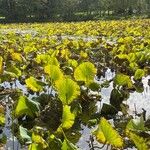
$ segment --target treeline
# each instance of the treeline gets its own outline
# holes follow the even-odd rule
[[[1,21],[9,22],[22,21],[75,21],[88,20],[111,17],[116,16],[120,17],[124,16],[137,15],[145,15],[150,16],[150,0],[0,0],[0,15]]]

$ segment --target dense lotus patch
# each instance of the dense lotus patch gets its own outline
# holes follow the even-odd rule
[[[2,136],[0,145],[5,145],[6,141],[5,130],[8,126],[21,145],[27,147],[31,150],[42,150],[49,149],[56,150],[63,149],[76,150],[80,144],[80,139],[84,140],[83,135],[84,129],[88,129],[92,131],[84,138],[88,140],[87,146],[96,148],[100,147],[114,149],[126,149],[130,147],[135,147],[142,150],[147,150],[149,147],[149,123],[147,105],[150,101],[146,101],[146,105],[141,104],[141,108],[135,107],[142,99],[137,99],[134,105],[130,100],[134,96],[129,96],[132,94],[144,95],[144,99],[149,89],[150,81],[149,77],[150,73],[150,42],[149,38],[150,28],[150,20],[129,20],[127,21],[96,21],[69,23],[18,24],[0,25],[1,28],[0,35],[0,121]],[[93,128],[98,129],[92,134]],[[12,126],[8,125],[9,118]],[[110,118],[113,123],[108,122]],[[133,105],[135,110],[131,110]]]

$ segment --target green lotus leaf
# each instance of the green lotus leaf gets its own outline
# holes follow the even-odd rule
[[[62,122],[61,127],[65,129],[67,129],[71,128],[74,123],[75,118],[75,114],[73,112],[72,114],[70,110],[71,108],[71,107],[67,105],[64,105],[63,108]]]
[[[33,77],[31,77],[25,80],[25,82],[27,87],[35,92],[42,91],[44,83],[43,83],[39,81]]]
[[[12,65],[10,66],[8,66],[7,71],[6,69],[5,74],[7,74],[11,76],[12,77],[18,78],[19,77],[22,75],[21,70],[16,67],[17,66]]]
[[[114,147],[120,148],[123,147],[123,141],[121,137],[115,129],[113,129],[113,128],[108,121],[104,118],[103,117],[100,121],[99,126],[98,124],[98,128],[94,133],[94,134],[96,137],[97,141],[101,142],[100,143],[112,145]]]
[[[0,126],[4,126],[5,124],[5,114],[1,113],[0,114]]]
[[[63,142],[61,149],[62,150],[77,150],[77,147],[69,141],[68,141],[66,138]]]
[[[34,143],[32,143],[31,145],[30,143],[28,150],[41,150],[41,148],[38,144]]]
[[[27,43],[29,44],[24,47],[24,52],[27,54],[32,52],[36,52],[37,50],[37,48],[36,48],[34,43],[30,42],[31,43]]]
[[[140,119],[131,119],[128,123],[126,127],[127,130],[136,131],[144,131],[148,130],[146,129],[143,117],[140,117]]]
[[[27,115],[33,117],[39,112],[39,103],[36,102],[31,100],[27,99],[28,98],[24,96],[20,96],[17,102],[15,109],[15,116],[18,117],[25,115]]]
[[[50,55],[46,54],[39,54],[41,55],[37,55],[36,59],[35,59],[37,63],[41,64],[40,63],[47,65],[52,65],[59,66],[59,63],[56,57],[51,57]]]
[[[134,79],[136,80],[141,79],[143,79],[141,78],[145,76],[145,74],[144,70],[140,69],[137,69],[134,75]]]
[[[121,74],[117,74],[114,79],[114,83],[120,86],[128,86],[130,89],[133,85],[132,82],[129,76],[127,75]]]
[[[4,73],[3,72],[3,59],[0,55],[0,74]]]
[[[100,88],[100,84],[99,84],[95,82],[91,82],[88,86],[92,91],[99,91]]]
[[[11,53],[11,56],[14,61],[22,62],[22,55],[19,53],[13,53],[15,52]]]
[[[43,138],[42,136],[38,134],[33,132],[32,135],[32,142],[37,145],[35,146],[41,149],[39,150],[44,149],[48,148],[48,144],[47,143]]]
[[[129,132],[129,136],[130,140],[132,140],[137,148],[139,150],[148,150],[149,148],[148,149],[148,144],[146,143],[146,139],[143,138],[131,132]]]
[[[47,67],[46,65],[44,69],[45,73],[47,73],[52,81],[53,82],[54,82],[63,78],[63,74],[59,67],[54,65],[47,65]]]
[[[94,77],[97,71],[94,65],[90,62],[85,62],[81,64],[75,69],[74,75],[74,79],[75,77],[76,81],[83,81],[88,84],[89,83],[93,81],[94,79]]]
[[[75,82],[71,79],[67,77],[61,80],[58,80],[56,83],[56,88],[58,92],[58,96],[60,100],[61,100],[64,105],[68,105],[75,99],[80,95],[80,88],[76,82]]]
[[[71,67],[77,67],[78,66],[78,62],[74,59],[70,59],[69,58],[68,63]]]

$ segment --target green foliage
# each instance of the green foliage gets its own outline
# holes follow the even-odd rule
[[[74,123],[75,117],[75,115],[71,112],[70,108],[71,110],[71,107],[67,105],[66,104],[63,108],[62,122],[61,127],[65,129],[67,129],[71,128]]]
[[[22,56],[20,53],[13,53],[15,52],[11,53],[11,56],[14,61],[17,61],[21,63],[23,61]]]
[[[145,149],[149,139],[149,122],[145,116],[146,111],[145,104],[143,107],[143,117],[139,120],[131,119],[131,107],[125,102],[129,97],[131,92],[141,92],[145,91],[145,82],[142,82],[142,78],[147,77],[150,73],[150,53],[149,49],[150,45],[149,35],[150,27],[149,28],[150,20],[135,20],[129,21],[99,21],[63,23],[23,24],[17,24],[1,25],[0,38],[1,43],[0,48],[0,98],[2,109],[0,107],[0,124],[2,129],[5,128],[9,114],[12,115],[12,132],[17,139],[20,140],[21,146],[28,146],[30,143],[29,149],[34,150],[39,150],[50,149],[55,150],[78,149],[71,143],[78,143],[82,137],[82,127],[98,128],[95,132],[96,139],[102,144],[107,144],[113,149],[122,149],[135,146],[140,149]],[[98,125],[98,121],[101,116],[114,120],[115,130],[106,119],[102,118]],[[66,17],[72,14],[66,12],[71,8],[66,7],[65,14],[59,13],[58,17],[62,16]],[[100,102],[105,96],[110,98],[107,104],[104,102],[101,108]],[[40,9],[43,13],[48,10],[51,11],[51,9]],[[32,14],[32,19],[38,14]],[[3,136],[0,140],[3,145]],[[41,2],[47,3],[50,0]],[[73,2],[69,0],[67,4]],[[135,82],[133,85],[131,78]],[[49,16],[46,13],[44,17]],[[125,145],[122,144],[125,139]],[[17,1],[16,5],[21,2]],[[100,97],[101,91],[103,96]],[[139,111],[137,115],[141,115]],[[121,138],[117,131],[121,134]],[[92,14],[95,14],[91,9]],[[29,17],[29,11],[27,16]]]
[[[93,82],[94,78],[95,74],[96,76],[96,72],[97,72],[95,67],[92,63],[88,62],[85,62],[81,64],[75,69],[74,75],[74,79],[75,77],[76,81],[83,81],[87,84],[91,82]]]
[[[39,63],[47,65],[52,65],[59,66],[59,62],[58,61],[55,57],[51,57],[50,55],[44,54],[39,54],[41,55],[37,55],[36,59],[35,59],[37,63],[41,64]]]
[[[144,121],[143,117],[140,117],[140,119],[136,119],[132,120],[129,121],[126,128],[127,130],[136,131],[146,131],[147,129],[145,127]]]
[[[19,130],[21,139],[28,140],[26,141],[31,142],[31,136],[26,128],[25,128],[21,126],[20,125]]]
[[[101,142],[99,143],[107,144],[111,145],[115,147],[119,147],[119,148],[123,147],[123,141],[121,137],[117,132],[116,130],[112,128],[112,127],[107,121],[105,118],[101,118],[100,122],[98,126],[98,128],[94,133],[94,134],[96,137],[97,141]]]
[[[62,145],[61,150],[77,150],[77,147],[70,142],[66,139],[65,139]]]
[[[0,55],[0,74],[2,74],[3,70],[3,59]]]
[[[38,134],[37,134],[33,132],[32,135],[32,141],[33,143],[31,145],[32,149],[30,150],[34,150],[34,146],[36,149],[44,149],[48,148],[48,144],[46,142],[43,138],[43,137]],[[30,148],[29,147],[29,149],[30,149]]]
[[[28,98],[24,96],[20,96],[15,107],[15,116],[18,117],[26,115],[29,115],[31,117],[35,117],[35,116],[39,111],[39,103],[35,102],[31,100],[27,99]]]
[[[0,114],[0,124],[2,127],[5,123],[5,115],[1,113]]]
[[[8,67],[5,73],[6,74],[7,74],[14,78],[17,78],[21,76],[22,74],[20,69],[13,65],[12,65],[8,66]]]
[[[131,132],[129,133],[129,137],[134,143],[138,149],[139,150],[148,150],[149,149],[147,144],[146,141],[147,140],[145,140],[141,137]]]
[[[42,91],[43,87],[43,83],[37,80],[33,77],[31,77],[25,80],[25,82],[27,87],[35,92]]]
[[[140,69],[137,69],[134,75],[134,79],[136,80],[140,79],[145,76],[145,74],[144,70]]]
[[[3,126],[5,125],[5,120],[6,122],[5,117],[5,112],[4,107],[0,105],[0,125]]]
[[[89,84],[89,88],[93,91],[99,91],[100,89],[100,84],[96,83],[97,82],[93,82]]]
[[[41,148],[38,144],[34,143],[32,143],[31,145],[30,143],[28,150],[41,150]]]
[[[122,74],[117,74],[114,79],[114,83],[118,85],[119,86],[126,86],[130,88],[132,87],[132,82],[129,76]]]
[[[58,92],[58,96],[61,101],[62,101],[63,105],[67,105],[71,104],[71,102],[77,98],[80,94],[80,88],[77,84],[76,82],[71,79],[67,77],[63,79],[56,82],[56,88]]]
[[[63,74],[59,67],[54,65],[47,65],[49,66],[45,66],[44,70],[46,74],[47,73],[48,74],[51,80],[51,82],[56,82],[58,80],[62,80],[63,78]]]

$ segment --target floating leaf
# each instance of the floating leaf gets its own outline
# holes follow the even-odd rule
[[[129,76],[122,74],[117,74],[114,79],[114,83],[120,86],[128,86],[130,89],[132,86],[132,82]]]
[[[88,83],[94,80],[94,77],[97,71],[96,70],[95,66],[90,62],[85,62],[81,64],[75,69],[74,76],[77,82],[78,81],[85,81],[83,82]]]
[[[145,74],[144,70],[140,69],[137,69],[134,75],[134,79],[137,80],[142,78]]]
[[[76,116],[72,113],[71,113],[70,109],[71,107],[67,105],[66,104],[63,108],[62,122],[62,123],[61,127],[65,129],[67,129],[71,128],[74,123],[75,117]]]
[[[28,115],[32,117],[34,117],[35,116],[38,111],[39,113],[39,103],[35,102],[31,100],[27,99],[28,98],[24,96],[20,96],[15,108],[15,115],[18,117],[24,115]]]
[[[123,141],[121,137],[117,132],[116,130],[112,128],[112,127],[105,118],[102,118],[100,121],[98,128],[95,132],[94,134],[96,135],[96,138],[100,143],[112,145],[112,146],[120,148],[123,146]]]
[[[54,82],[63,78],[63,74],[59,67],[54,65],[49,65],[44,68],[45,73],[47,73],[51,79],[52,81],[53,82]]]
[[[58,95],[60,99],[64,105],[68,105],[76,98],[80,95],[80,88],[77,84],[77,83],[72,80],[68,78],[63,78],[65,79],[59,80],[56,82],[56,88],[58,92]]]
[[[27,79],[26,78],[25,82],[28,88],[29,88],[35,92],[42,91],[43,87],[43,85],[42,87],[43,83],[37,80],[33,77],[31,77]]]

